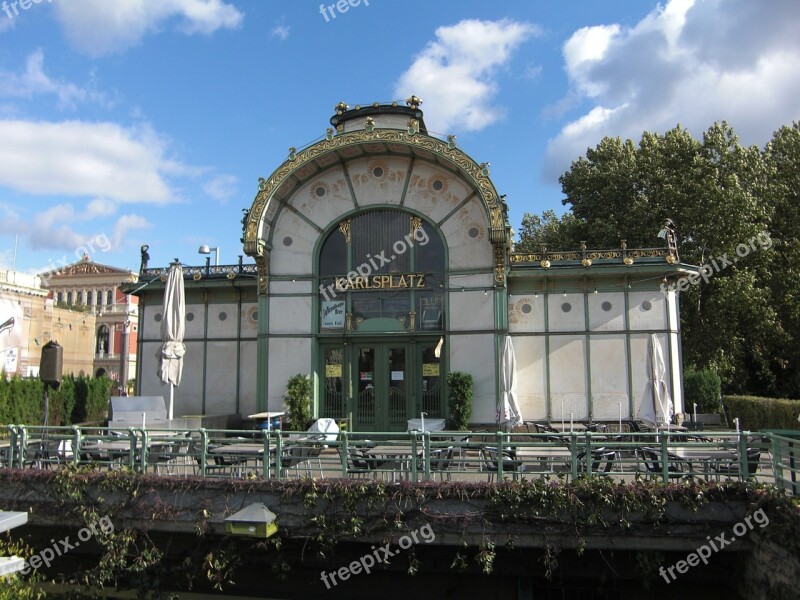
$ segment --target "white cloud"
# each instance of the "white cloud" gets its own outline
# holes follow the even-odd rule
[[[109,0],[85,0],[78,2],[71,0],[62,0],[54,4],[57,16],[62,25],[71,44],[80,51],[92,57],[98,57],[122,51],[138,44],[145,35],[159,31],[174,24],[174,28],[188,35],[213,33],[220,29],[235,29],[241,26],[244,16],[236,7],[221,0]]]
[[[174,201],[174,195],[163,173],[175,163],[165,159],[165,143],[147,128],[127,129],[112,123],[90,123],[79,121],[71,121],[56,123],[0,120],[0,184],[21,192],[33,194],[101,197],[120,202],[142,202],[163,203]]]
[[[659,7],[630,29],[615,24],[579,29],[564,45],[564,60],[571,87],[562,105],[586,106],[583,114],[577,116],[549,143],[544,176],[552,180],[569,168],[569,164],[608,135],[638,140],[644,131],[666,131],[680,124],[698,137],[716,121],[727,121],[745,144],[765,144],[773,131],[800,118],[800,35],[800,14],[795,0],[778,0],[767,4],[742,0],[672,0],[663,7]]]
[[[279,39],[284,42],[290,35],[290,27],[282,24],[274,26],[271,32],[271,36]]]
[[[225,203],[238,194],[238,178],[231,175],[218,175],[203,185],[203,191],[211,197],[221,203]]]
[[[112,243],[115,248],[121,248],[129,239],[129,232],[133,230],[142,229],[148,229],[153,227],[153,224],[149,222],[146,218],[133,214],[128,214],[120,217],[115,224],[113,228]],[[134,240],[134,245],[138,246],[139,244],[137,240]]]
[[[90,88],[82,88],[72,83],[57,81],[48,76],[44,70],[44,53],[40,48],[28,56],[25,66],[25,70],[21,73],[16,73],[0,70],[0,97],[23,98],[30,98],[39,94],[54,94],[58,99],[59,108],[75,108],[78,103],[90,101],[108,105],[108,101],[103,94],[97,92]]]
[[[415,94],[425,100],[425,120],[429,130],[448,133],[455,129],[468,130],[479,130],[498,120],[503,114],[502,108],[491,105],[498,91],[497,78],[498,71],[507,65],[514,50],[530,36],[540,34],[540,29],[530,24],[506,19],[499,21],[464,20],[452,26],[437,28],[435,41],[429,43],[395,85],[395,96],[405,97]]]

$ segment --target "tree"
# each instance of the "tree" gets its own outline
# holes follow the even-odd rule
[[[726,391],[800,396],[800,303],[800,279],[794,272],[800,264],[800,132],[798,124],[780,129],[763,152],[757,146],[743,147],[731,127],[725,121],[713,124],[698,141],[680,126],[663,134],[644,132],[637,146],[633,141],[607,137],[581,157],[559,178],[569,211],[559,219],[552,210],[539,215],[524,215],[517,251],[537,251],[542,243],[557,249],[577,248],[581,240],[591,248],[616,248],[624,238],[629,247],[651,247],[664,245],[656,236],[666,218],[674,219],[678,228],[680,261],[698,266],[722,264],[708,281],[692,287],[681,296],[681,321],[685,367],[714,370],[720,374]]]

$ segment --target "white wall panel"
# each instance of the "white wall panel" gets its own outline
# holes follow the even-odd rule
[[[483,291],[450,292],[449,300],[450,318],[449,323],[451,331],[494,329],[494,305],[493,298],[494,292],[490,292],[485,295]]]
[[[278,338],[269,340],[269,358],[268,365],[262,365],[262,368],[268,368],[268,411],[279,411],[284,410],[283,405],[288,379],[298,373],[307,375],[311,373],[311,340],[300,338]]]
[[[236,338],[239,318],[238,311],[238,304],[232,303],[224,304],[210,304],[208,308],[209,315],[208,326],[208,338]]]
[[[583,331],[587,330],[584,306],[584,295],[581,293],[567,293],[565,297],[562,293],[554,293],[547,296],[548,306],[549,330],[555,332],[572,332]]]
[[[619,418],[619,409],[621,405],[623,418],[629,418],[629,405],[627,391],[627,368],[626,337],[622,335],[615,335],[591,336],[590,341],[591,373],[592,385],[593,417],[598,420],[614,420]]]
[[[550,337],[550,376],[552,415],[554,420],[560,420],[563,406],[564,417],[567,421],[571,411],[574,420],[588,418],[588,405],[586,383],[586,340],[584,336],[559,335]]]
[[[509,300],[509,328],[511,332],[545,332],[545,303],[544,296],[540,294],[537,296],[530,294],[520,295],[514,294]]]
[[[665,296],[658,290],[646,292],[632,292],[628,294],[629,302],[629,326],[632,331],[653,329],[658,330],[666,329],[666,307]]]
[[[190,340],[202,340],[205,336],[205,304],[185,304],[185,339]]]
[[[609,293],[600,292],[596,294],[588,294],[589,316],[590,330],[595,331],[623,331],[625,328],[625,297],[623,292]]]
[[[273,247],[270,253],[270,273],[274,275],[290,275],[294,274],[303,275],[312,273],[312,256],[314,246],[320,233],[305,220],[289,209],[284,208],[279,215],[272,240]]]
[[[311,333],[312,320],[311,315],[311,297],[274,297],[269,300],[270,304],[269,325],[270,333],[295,333],[306,334]]]
[[[495,367],[497,363],[494,348],[494,334],[485,335],[456,335],[448,337],[447,344],[450,360],[450,370],[471,373],[474,382],[473,411],[471,421],[475,423],[491,423],[496,422],[497,404],[495,381],[496,374]]]
[[[238,372],[240,391],[240,415],[245,416],[258,412],[257,407],[257,342],[253,341],[241,342],[239,367]]]
[[[208,355],[208,375],[206,383],[206,414],[211,415],[236,414],[236,391],[237,369],[237,345],[235,341],[228,342],[209,342],[207,347]]]
[[[298,189],[288,201],[298,212],[311,220],[321,229],[326,229],[331,222],[338,221],[345,212],[352,211],[355,207],[350,190],[341,167],[338,166],[310,180]]]
[[[526,337],[513,335],[512,340],[516,358],[517,372],[517,383],[516,390],[522,416],[525,421],[538,420],[545,420],[547,416],[546,396],[545,336]]]

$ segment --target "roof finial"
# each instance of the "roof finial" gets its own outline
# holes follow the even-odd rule
[[[415,109],[419,107],[422,103],[422,100],[416,96],[412,94],[413,95],[409,98],[405,100],[406,103],[410,108]]]

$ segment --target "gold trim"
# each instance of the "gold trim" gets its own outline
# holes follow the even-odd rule
[[[350,228],[351,224],[351,219],[345,219],[339,223],[338,229],[342,234],[345,237],[346,243],[349,246],[351,243],[351,232]]]

